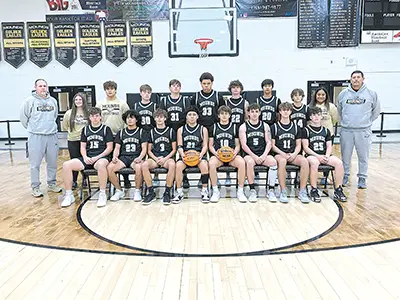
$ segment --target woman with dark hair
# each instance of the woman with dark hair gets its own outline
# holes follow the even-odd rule
[[[80,148],[80,142],[81,132],[84,127],[88,124],[88,118],[89,120],[86,98],[83,93],[77,93],[73,98],[72,108],[65,113],[62,123],[62,127],[68,132],[67,141],[68,139],[68,148],[71,159],[81,157]],[[78,171],[73,171],[73,181],[72,188],[76,190],[77,184]]]

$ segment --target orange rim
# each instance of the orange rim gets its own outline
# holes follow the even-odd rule
[[[198,38],[194,40],[194,43],[199,44],[201,48],[201,50],[205,50],[209,44],[213,43],[213,39],[209,38]]]

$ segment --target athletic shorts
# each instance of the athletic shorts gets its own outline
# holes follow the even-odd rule
[[[138,156],[120,156],[118,157],[125,165],[125,167],[131,167],[131,165],[133,162]]]
[[[83,157],[80,157],[76,159],[80,160],[83,165],[85,170],[95,169],[94,168],[94,164],[92,165],[86,164],[84,161]],[[111,158],[107,156],[108,157],[104,157],[102,158],[107,159],[108,162],[110,162]]]

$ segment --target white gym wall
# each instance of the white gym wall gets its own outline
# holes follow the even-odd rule
[[[238,19],[238,35],[240,46],[238,57],[214,57],[203,60],[191,58],[169,58],[168,53],[169,25],[168,21],[153,21],[154,58],[142,68],[129,57],[120,67],[116,67],[105,59],[103,52],[103,60],[92,69],[78,58],[69,70],[53,59],[51,63],[42,69],[27,60],[18,70],[5,62],[3,52],[0,64],[0,74],[3,90],[1,97],[3,109],[0,110],[0,120],[19,119],[19,110],[23,100],[29,95],[36,78],[45,78],[49,85],[96,85],[97,100],[103,99],[102,83],[107,80],[115,80],[118,84],[118,93],[120,98],[125,99],[125,93],[138,92],[140,84],[149,83],[157,93],[168,91],[168,81],[174,77],[182,81],[184,91],[195,91],[200,88],[198,79],[201,73],[207,71],[212,73],[215,78],[214,89],[219,90],[226,90],[230,80],[239,79],[243,82],[245,89],[252,90],[260,89],[261,80],[272,77],[279,97],[284,101],[289,99],[290,91],[297,86],[306,90],[307,80],[337,80],[348,79],[352,70],[359,69],[365,72],[367,86],[377,91],[382,104],[382,111],[388,112],[399,111],[400,71],[400,45],[361,45],[355,48],[297,49],[297,18],[266,18],[264,19]],[[45,0],[33,0],[17,2],[13,0],[2,0],[0,6],[0,22],[37,21],[45,21]],[[385,120],[385,129],[400,129],[400,118],[396,116],[388,116]],[[27,137],[25,129],[19,124],[11,124],[12,137]],[[0,124],[0,137],[6,137],[7,133],[5,124]],[[355,58],[356,65],[346,66],[346,58]],[[373,129],[379,129],[379,118],[375,123]]]

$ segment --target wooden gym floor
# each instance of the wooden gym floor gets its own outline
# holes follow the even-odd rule
[[[29,166],[24,151],[0,151],[1,174],[0,213],[0,299],[91,299],[339,299],[400,299],[400,291],[397,282],[400,277],[400,189],[397,179],[397,165],[400,157],[399,144],[373,144],[370,158],[369,185],[367,190],[356,190],[356,162],[354,158],[351,186],[345,190],[349,197],[348,203],[338,203],[324,196],[321,203],[302,204],[294,196],[288,204],[270,203],[263,197],[264,190],[260,190],[260,202],[243,204],[223,197],[218,204],[200,204],[197,188],[190,189],[191,198],[179,204],[165,207],[157,201],[146,207],[128,200],[112,203],[101,209],[97,209],[95,200],[82,203],[78,200],[70,208],[59,209],[59,195],[50,193],[43,198],[35,199],[30,195]],[[59,168],[68,157],[64,149],[60,153]],[[234,197],[235,190],[222,191]],[[42,176],[42,187],[46,176]]]

